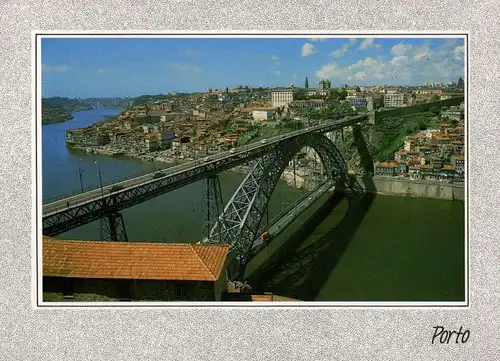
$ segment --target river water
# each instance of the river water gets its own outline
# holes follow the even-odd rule
[[[369,206],[363,205],[356,215],[347,219],[348,202],[344,200],[337,204],[312,231],[305,231],[296,255],[284,263],[282,268],[268,274],[264,287],[274,286],[269,289],[286,296],[299,297],[304,300],[385,301],[464,301],[465,267],[465,221],[464,202],[377,195]],[[100,165],[103,183],[157,169],[161,165],[130,159],[101,156],[65,148],[65,129],[88,126],[106,115],[117,115],[120,109],[101,108],[74,113],[74,119],[64,123],[42,126],[42,186],[44,199],[67,195],[80,190],[79,164],[82,171],[83,188],[99,186],[97,161]],[[202,183],[197,182],[123,211],[129,240],[147,242],[197,242],[201,237]],[[293,234],[301,234],[300,224],[310,215],[307,211],[296,223],[296,227],[284,232],[276,240],[275,246],[264,250],[249,266],[250,273],[265,264],[267,258]],[[269,205],[269,217],[277,214],[286,203],[303,193],[299,190],[291,188],[280,182],[276,188]],[[99,240],[99,222],[94,222],[57,236],[61,239]],[[227,172],[220,175],[221,186],[224,200],[228,200],[245,175]]]

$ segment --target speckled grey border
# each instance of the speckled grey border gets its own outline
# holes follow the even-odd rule
[[[0,3],[1,108],[0,177],[1,196],[0,238],[0,358],[4,360],[99,360],[103,359],[136,360],[244,360],[248,359],[369,360],[407,359],[494,360],[499,355],[500,265],[498,198],[500,194],[495,175],[499,165],[494,149],[498,148],[495,104],[499,88],[498,43],[498,15],[500,7],[496,1],[457,2],[448,0],[420,3],[393,1],[332,3],[323,1],[293,3],[281,1],[234,2],[225,0],[197,2],[189,1],[153,2],[100,1],[71,7],[59,1],[30,2],[6,0]],[[35,284],[34,244],[34,236],[37,225],[34,212],[34,147],[29,140],[34,141],[33,118],[28,110],[33,107],[31,87],[31,51],[32,29],[107,29],[128,29],[215,30],[259,29],[276,31],[298,29],[312,33],[345,29],[452,30],[470,30],[470,131],[476,141],[470,142],[469,159],[470,191],[470,309],[257,309],[243,308],[193,309],[33,309],[35,293],[30,291]],[[472,331],[467,344],[431,345],[433,329],[437,324],[455,330],[462,326]]]

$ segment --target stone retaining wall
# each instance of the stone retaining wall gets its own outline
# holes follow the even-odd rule
[[[464,184],[460,184],[426,180],[412,180],[405,178],[396,178],[375,176],[372,178],[375,189],[378,194],[430,198],[450,200],[465,200],[465,191]],[[358,182],[363,185],[362,181],[358,178]]]

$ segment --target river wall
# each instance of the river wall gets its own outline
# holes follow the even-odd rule
[[[371,187],[377,194],[416,197],[450,200],[465,200],[465,188],[463,184],[450,183],[428,180],[412,180],[404,178],[393,178],[387,177],[375,176],[371,179],[373,183]],[[358,178],[358,182],[363,186],[363,181]]]

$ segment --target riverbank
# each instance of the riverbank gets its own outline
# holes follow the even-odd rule
[[[374,186],[368,187],[364,185],[362,180],[358,178],[358,182],[365,188],[375,188],[371,191],[381,195],[402,196],[407,197],[452,200],[456,200],[465,201],[465,189],[464,184],[444,182],[429,180],[414,180],[406,178],[400,178],[375,176],[371,178]]]
[[[157,162],[169,164],[175,164],[181,161],[186,161],[195,160],[190,158],[184,159],[179,159],[171,155],[172,152],[169,150],[153,152],[128,152],[124,150],[118,149],[113,149],[105,146],[101,147],[97,146],[89,146],[67,145],[69,148],[83,151],[89,154],[103,155],[105,156],[127,158],[141,160],[147,162]]]

